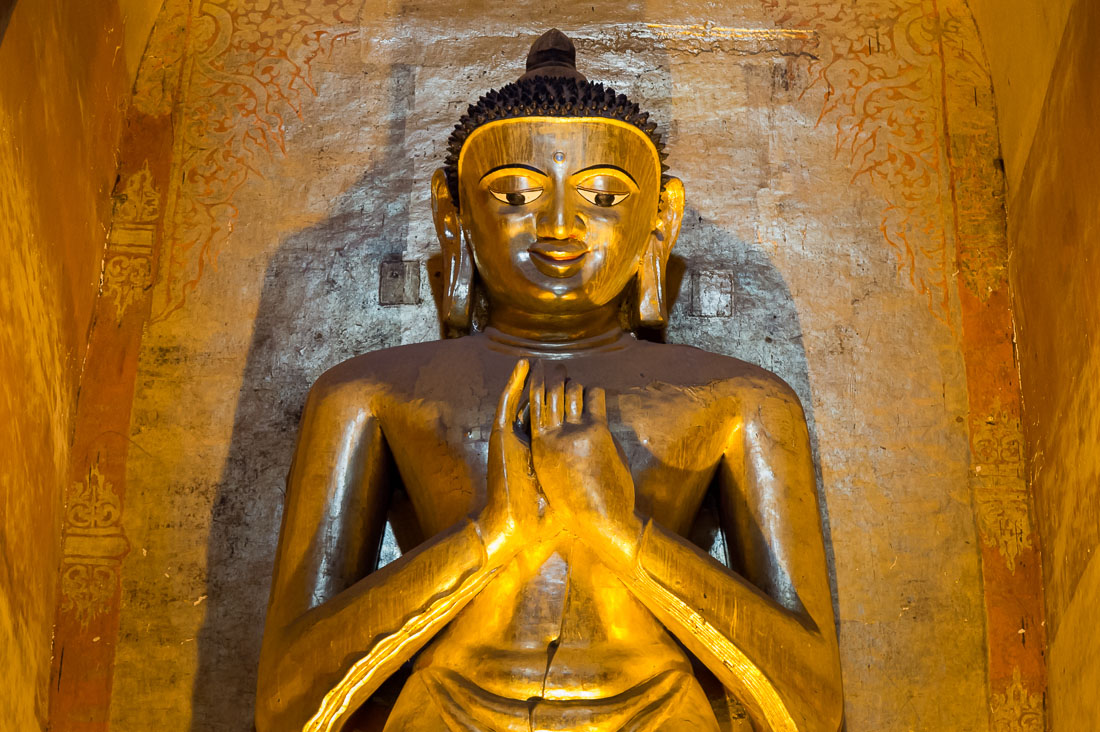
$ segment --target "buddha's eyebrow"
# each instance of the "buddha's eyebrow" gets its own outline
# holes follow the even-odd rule
[[[495,167],[489,170],[481,176],[481,179],[493,173],[503,169],[519,168],[527,170],[546,176],[546,173],[533,166],[519,163],[510,163]]]
[[[590,166],[576,172],[572,175],[578,175],[585,172],[596,169],[610,169],[615,170],[625,175],[633,182],[637,185],[637,182],[631,174],[621,167],[609,164],[599,164]]]

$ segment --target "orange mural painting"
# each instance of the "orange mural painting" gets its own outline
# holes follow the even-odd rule
[[[817,124],[832,123],[835,132],[835,154],[850,166],[852,182],[867,181],[885,200],[879,225],[884,239],[894,253],[898,272],[926,299],[933,315],[950,324],[951,252],[944,233],[943,200],[942,122],[935,115],[940,94],[940,26],[934,3],[905,0],[851,3],[826,0],[803,2],[795,0],[761,0],[778,23],[819,29],[826,43],[810,66],[812,82],[802,94],[818,93],[824,98]]]
[[[286,151],[286,115],[301,116],[302,94],[316,95],[311,66],[356,31],[350,24],[358,14],[357,6],[336,0],[284,1],[257,4],[227,0],[192,0],[184,55],[179,110],[175,113],[183,127],[176,137],[167,220],[171,223],[160,279],[163,285],[159,301],[154,306],[153,320],[163,319],[184,305],[188,293],[197,286],[206,268],[215,265],[220,247],[229,239],[239,212],[233,201],[236,193],[251,177],[262,176],[263,159]]]

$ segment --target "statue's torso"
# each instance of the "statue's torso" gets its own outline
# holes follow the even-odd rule
[[[423,651],[416,666],[453,671],[491,694],[516,700],[602,698],[622,693],[669,669],[691,672],[691,664],[684,650],[632,593],[579,542],[565,533],[526,548]],[[723,454],[739,423],[738,393],[761,383],[759,369],[735,360],[684,347],[629,341],[619,348],[562,361],[568,375],[584,385],[606,388],[610,428],[625,451],[634,478],[637,511],[682,534],[689,531]],[[498,397],[519,354],[498,348],[482,335],[451,341],[407,347],[370,355],[362,367],[364,380],[372,382],[372,407],[424,538],[437,534],[465,518],[484,501],[488,439]]]

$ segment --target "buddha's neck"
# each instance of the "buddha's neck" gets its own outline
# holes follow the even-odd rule
[[[491,304],[489,309],[490,315],[486,330],[488,337],[510,346],[535,353],[544,352],[575,352],[603,348],[612,345],[629,336],[623,329],[620,320],[620,306],[617,300],[602,307],[579,313],[538,313],[526,311],[505,305]]]

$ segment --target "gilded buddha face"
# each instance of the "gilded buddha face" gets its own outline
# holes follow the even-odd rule
[[[433,187],[437,229],[442,243],[459,228],[494,307],[503,304],[531,313],[581,313],[604,306],[616,299],[639,272],[655,245],[663,251],[660,268],[675,235],[668,226],[668,196],[661,191],[661,163],[652,140],[641,129],[620,120],[588,117],[523,117],[490,122],[474,130],[463,145],[458,161],[458,187],[461,214],[454,211],[441,177]],[[673,181],[675,190],[682,191],[678,181]],[[678,224],[679,210],[673,213]]]
[[[493,301],[507,300],[532,311],[548,306],[575,312],[603,305],[621,293],[637,269],[644,248],[656,225],[660,187],[660,164],[653,143],[636,127],[618,121],[587,118],[524,118],[491,123],[475,130],[464,146],[459,163],[461,219],[479,273]]]

